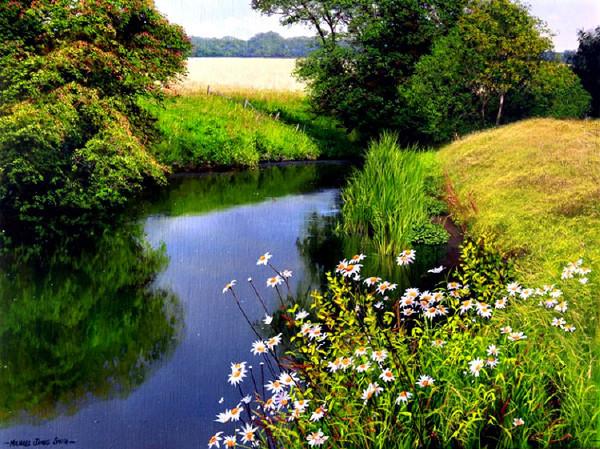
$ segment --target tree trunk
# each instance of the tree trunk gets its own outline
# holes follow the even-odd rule
[[[496,126],[499,126],[501,122],[503,110],[505,95],[503,92],[500,96],[499,106],[498,111],[496,122]]]

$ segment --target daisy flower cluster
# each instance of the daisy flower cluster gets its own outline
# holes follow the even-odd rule
[[[535,299],[541,307],[555,314],[550,324],[569,333],[576,329],[565,320],[569,305],[561,290],[552,285],[528,289],[515,281],[500,287],[502,291],[483,302],[469,286],[448,278],[439,286],[430,290],[415,288],[398,289],[398,285],[377,276],[361,277],[366,255],[358,254],[339,262],[332,274],[328,275],[329,289],[323,293],[315,292],[308,312],[295,304],[280,311],[286,330],[282,333],[269,328],[269,336],[261,336],[238,301],[235,280],[226,284],[222,291],[232,295],[258,338],[250,344],[249,351],[259,368],[255,369],[246,361],[231,363],[227,382],[239,391],[241,399],[218,413],[215,421],[225,425],[239,426],[227,434],[219,431],[209,439],[208,447],[298,447],[341,447],[350,443],[344,435],[352,435],[352,429],[341,430],[340,426],[362,426],[365,418],[372,423],[391,413],[398,419],[410,419],[424,407],[444,396],[453,375],[467,385],[492,381],[494,369],[510,376],[510,368],[519,355],[520,342],[529,341],[524,331],[502,324],[506,315],[499,312],[513,303]],[[257,264],[271,268],[273,275],[266,280],[266,287],[276,290],[293,275],[289,270],[279,271],[271,263],[272,255],[268,252],[258,258]],[[565,266],[562,279],[586,279],[590,271],[581,260]],[[512,405],[504,425],[515,429],[526,424]],[[415,250],[405,250],[395,258],[398,266],[405,267],[415,262]],[[471,329],[478,330],[480,325],[496,331],[476,338],[476,344],[466,337]],[[264,308],[268,326],[274,321],[251,279],[250,285]],[[446,267],[437,267],[428,271],[439,275]],[[422,358],[431,354],[435,363]],[[412,425],[405,422],[401,425],[408,429]],[[419,435],[431,433],[419,431]]]

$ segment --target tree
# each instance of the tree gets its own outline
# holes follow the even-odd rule
[[[163,85],[185,70],[185,58],[191,46],[181,28],[170,24],[155,8],[152,0],[12,0],[0,2],[0,176],[0,226],[20,231],[24,223],[37,232],[47,231],[46,221],[49,215],[59,217],[63,224],[80,222],[85,213],[117,207],[148,182],[164,182],[164,170],[145,148],[154,135],[153,120],[138,104],[140,97],[160,98]]]
[[[592,31],[579,31],[579,47],[572,59],[574,70],[579,76],[585,89],[591,94],[592,98],[591,114],[596,117],[600,117],[600,26]]]
[[[502,121],[507,95],[525,88],[540,66],[542,54],[550,48],[550,39],[544,35],[545,30],[540,21],[532,17],[525,6],[510,0],[477,0],[469,3],[469,8],[461,17],[454,28],[445,36],[436,41],[431,53],[420,60],[409,85],[401,91],[409,106],[409,110],[415,111],[412,117],[413,122],[426,135],[435,141],[447,140],[457,133],[461,133],[483,126],[492,121],[498,125]],[[493,105],[495,110],[492,119],[490,110]]]
[[[401,127],[402,114],[398,85],[407,81],[420,57],[428,53],[434,40],[448,31],[462,13],[466,0],[310,0],[252,0],[252,7],[268,15],[280,15],[282,24],[306,24],[314,29],[320,42],[320,48],[298,63],[297,74],[309,84],[311,104],[319,112],[338,117],[349,130],[357,130],[365,137],[373,136],[383,129]]]

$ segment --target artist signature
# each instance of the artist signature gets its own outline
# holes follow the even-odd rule
[[[71,440],[67,438],[62,438],[56,437],[53,439],[43,439],[39,438],[29,439],[13,439],[9,441],[4,442],[4,445],[8,447],[27,447],[48,446],[52,446],[71,445],[76,444],[76,441]]]

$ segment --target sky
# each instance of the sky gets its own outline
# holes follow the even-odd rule
[[[260,32],[275,31],[286,37],[314,34],[308,29],[300,26],[288,27],[281,26],[277,17],[266,17],[250,9],[250,0],[155,0],[156,5],[170,20],[183,26],[189,35],[207,37],[216,37],[231,36],[247,39]],[[546,22],[555,36],[553,37],[556,50],[561,51],[577,48],[577,29],[590,29],[600,26],[600,0],[527,0],[526,3],[530,4],[532,13]]]

